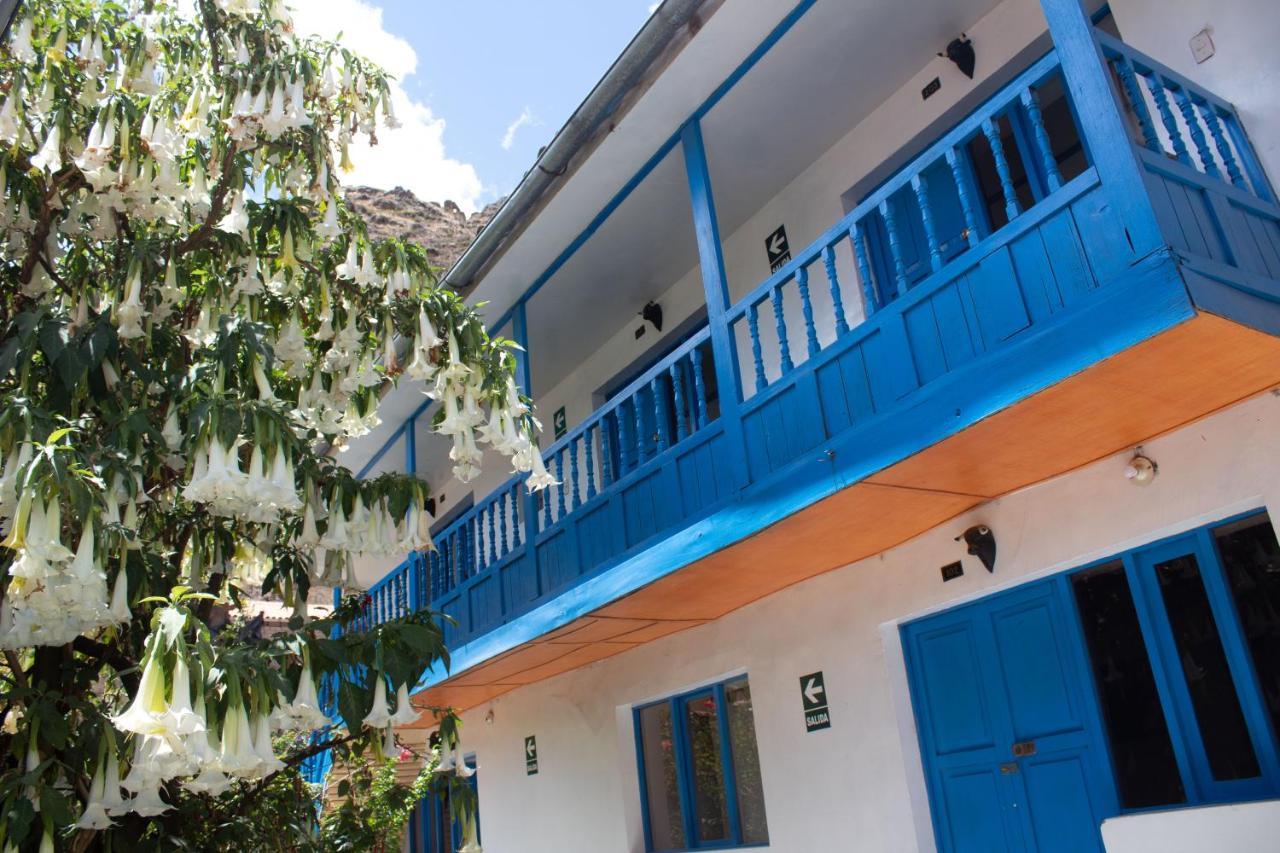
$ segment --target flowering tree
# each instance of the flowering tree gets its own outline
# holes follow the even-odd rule
[[[408,692],[426,666],[448,658],[439,628],[428,614],[415,614],[362,633],[339,630],[359,614],[355,598],[326,620],[305,621],[305,600],[310,584],[347,585],[355,553],[396,554],[430,547],[427,484],[403,474],[358,481],[328,451],[374,427],[379,393],[405,375],[443,403],[434,428],[452,437],[456,476],[474,478],[484,442],[508,456],[535,489],[550,482],[533,439],[536,423],[514,384],[512,343],[489,337],[477,313],[435,282],[422,248],[397,241],[371,242],[337,184],[353,139],[396,125],[385,74],[333,43],[296,35],[279,0],[43,0],[25,3],[0,54],[0,461],[0,650],[0,842],[4,849],[113,849],[181,837],[189,816],[248,802],[278,773],[320,747],[274,751],[273,732],[329,728],[317,687],[332,691],[338,715],[328,741],[355,750],[391,748],[392,726],[416,719]],[[249,570],[299,612],[290,634],[264,642],[213,629],[215,604],[235,599],[235,577]],[[444,748],[456,747],[456,726],[444,717]],[[452,757],[442,763],[456,777],[470,771]]]

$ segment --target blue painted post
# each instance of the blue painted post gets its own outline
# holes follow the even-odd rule
[[[748,330],[751,341],[756,387],[757,393],[763,390],[767,384],[758,327],[759,323],[758,303],[753,303],[749,306],[748,315]]]
[[[1062,186],[1062,180],[1043,119],[1038,92],[1035,88],[1029,87],[1022,91],[1020,98],[1025,113],[1031,125],[1034,143],[1047,183],[1049,192],[1055,191]]]
[[[575,510],[581,506],[579,483],[578,445],[579,437],[575,437],[568,443],[567,450],[570,461],[570,478],[572,491],[571,493],[572,497],[571,506]]]
[[[819,348],[809,290],[808,273],[807,267],[803,265],[797,270],[797,286],[802,300],[802,315],[805,326],[808,357],[812,357],[817,354]]]
[[[584,434],[586,481],[586,495],[588,502],[596,496],[595,468],[593,457],[593,449],[594,441],[593,432],[598,435],[603,435],[603,421],[599,421],[595,426],[588,429]]]
[[[1204,128],[1201,123],[1190,93],[1184,88],[1180,87],[1175,94],[1179,108],[1200,160],[1204,174],[1214,178],[1220,178],[1221,174],[1214,159]]]
[[[965,231],[966,242],[971,248],[977,244],[980,239],[980,228],[973,201],[973,192],[968,172],[961,160],[962,155],[954,148],[949,148],[945,156],[948,164],[956,187],[966,226]]]
[[[869,263],[866,245],[865,230],[864,224],[860,221],[853,225],[850,236],[853,247],[863,294],[864,306],[864,319],[870,319],[879,307],[876,290]]]
[[[691,353],[694,381],[695,422],[698,429],[705,427],[707,422],[707,415],[705,382],[703,373],[701,348],[694,348]]]
[[[1118,56],[1113,59],[1113,64],[1131,109],[1137,118],[1145,147],[1153,151],[1160,151],[1160,143],[1148,105],[1138,85],[1134,68],[1130,59],[1126,56]]]
[[[685,404],[682,379],[681,378],[681,360],[671,365],[668,370],[669,380],[671,384],[674,404],[676,429],[675,442],[680,443],[686,438],[688,433],[685,412]]]
[[[935,272],[942,268],[942,261],[941,252],[929,198],[927,179],[923,173],[917,173],[911,177],[912,188],[915,195],[920,212],[929,252],[931,269]]]
[[[903,295],[907,291],[905,269],[896,220],[896,206],[891,197],[887,197],[880,204],[878,208],[886,230],[892,263],[894,282],[894,290],[899,295]]]
[[[1238,188],[1247,189],[1243,174],[1227,140],[1221,120],[1212,104],[1206,102],[1200,105],[1201,113],[1213,139],[1218,155],[1226,169],[1230,182]]]
[[[834,246],[826,246],[823,251],[823,261],[828,280],[835,318],[835,326],[836,336],[840,337],[847,333],[849,329],[837,275],[835,253]]]
[[[628,416],[628,409],[632,404],[630,400],[623,400],[613,412],[618,426],[619,454],[619,464],[615,479],[621,479],[626,473],[634,468],[634,464],[632,455],[634,451],[634,416]]]
[[[712,345],[714,368],[720,393],[720,417],[724,428],[731,483],[727,484],[736,490],[748,482],[745,442],[739,408],[742,397],[738,361],[732,328],[725,315],[731,304],[709,171],[699,123],[696,118],[685,125],[681,133],[681,142],[688,180]]]
[[[533,391],[528,336],[527,295],[514,306],[511,317],[513,338],[520,348],[515,354],[516,360],[516,383],[523,393],[532,397]],[[515,498],[522,501],[522,515],[524,523],[524,546],[532,551],[538,531],[538,516],[537,497],[525,489],[523,495]],[[537,582],[539,596],[541,592],[540,576]],[[538,452],[536,446],[533,452]]]
[[[1005,203],[1006,214],[1009,221],[1016,219],[1019,214],[1020,210],[1007,156],[997,123],[989,117],[982,122],[982,130],[989,144],[995,163],[1000,182]]]
[[[1105,192],[1133,248],[1132,259],[1144,257],[1164,243],[1139,162],[1130,140],[1128,126],[1116,99],[1110,75],[1093,25],[1079,0],[1040,0],[1061,63],[1067,89],[1073,98],[1081,131]]]

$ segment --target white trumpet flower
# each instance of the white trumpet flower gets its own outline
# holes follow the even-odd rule
[[[418,720],[420,713],[412,706],[407,683],[399,685],[396,695],[396,710],[389,718],[390,722],[396,725],[410,725]]]
[[[364,719],[363,724],[366,728],[380,729],[386,726],[391,719],[391,714],[388,707],[386,693],[385,678],[380,672],[376,678],[372,707]]]

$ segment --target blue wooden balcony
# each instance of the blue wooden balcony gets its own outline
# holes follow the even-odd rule
[[[721,614],[791,583],[885,549],[984,501],[1121,449],[1280,382],[1280,222],[1280,208],[1233,107],[1116,40],[1098,36],[1099,56],[1069,60],[1051,49],[737,302],[709,312],[709,323],[543,452],[560,484],[533,498],[514,477],[439,532],[433,552],[412,555],[371,589],[370,623],[426,606],[445,614],[454,670],[424,677],[435,701],[463,705]],[[1043,99],[1065,95],[1078,150],[1067,156],[1042,112]],[[696,209],[704,166],[695,122],[684,138]],[[704,270],[716,268],[717,238],[712,216],[701,233]],[[814,318],[816,301],[834,313],[834,334],[819,334]],[[1116,139],[1096,116],[1109,108],[1131,135]],[[854,280],[841,280],[836,258],[842,251],[853,260]],[[976,173],[985,166],[996,179],[994,196]]]

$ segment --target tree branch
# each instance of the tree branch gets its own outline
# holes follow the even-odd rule
[[[137,692],[140,676],[136,671],[126,673],[127,670],[136,670],[137,663],[117,649],[82,635],[76,637],[72,644],[73,650],[94,658],[110,666],[115,670],[131,695]]]

